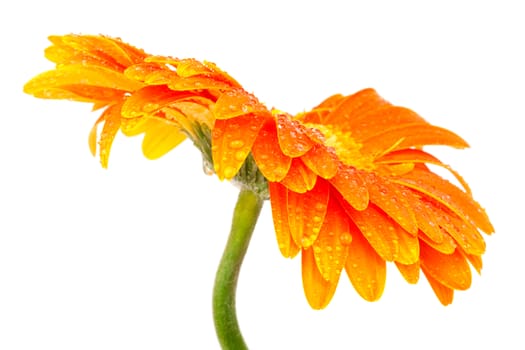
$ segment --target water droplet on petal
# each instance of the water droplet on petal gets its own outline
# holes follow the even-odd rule
[[[242,151],[237,151],[234,156],[236,160],[241,161],[243,161],[246,157],[246,153]]]
[[[352,239],[351,235],[347,233],[344,233],[340,235],[339,239],[341,243],[341,244],[345,245],[349,245],[351,243]]]
[[[234,177],[236,173],[236,171],[233,167],[229,166],[224,169],[224,176],[229,179]]]
[[[242,148],[244,146],[244,142],[241,140],[234,140],[230,142],[229,145],[231,148],[236,149]]]

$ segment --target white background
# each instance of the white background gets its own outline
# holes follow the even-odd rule
[[[294,113],[310,108],[332,93],[349,94],[366,87],[373,87],[390,102],[414,109],[429,121],[457,132],[472,145],[469,150],[430,149],[465,176],[477,198],[487,210],[498,232],[488,238],[482,276],[475,276],[470,291],[457,293],[453,305],[443,308],[423,277],[418,285],[408,285],[390,265],[385,292],[380,302],[369,303],[360,299],[343,273],[335,297],[325,311],[311,311],[303,295],[300,274],[300,259],[282,259],[276,245],[268,202],[264,208],[242,270],[238,292],[238,314],[245,338],[252,349],[466,349],[523,349],[524,301],[523,272],[524,226],[523,153],[525,77],[525,15],[519,1],[441,1],[437,2],[369,1],[360,5],[351,1],[156,1],[20,1],[4,1],[0,6],[1,20],[0,254],[0,349],[218,349],[211,314],[211,291],[215,271],[228,231],[237,189],[202,173],[199,153],[188,142],[158,161],[146,161],[140,153],[140,139],[116,137],[107,171],[89,153],[86,135],[99,113],[91,113],[89,104],[41,100],[22,94],[22,85],[35,74],[54,67],[42,57],[48,35],[73,33],[114,35],[150,53],[214,61],[267,104]]]

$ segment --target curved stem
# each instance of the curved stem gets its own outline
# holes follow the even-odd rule
[[[259,215],[262,207],[263,201],[258,195],[251,191],[242,189],[239,194],[232,221],[232,225],[229,237],[216,274],[215,283],[213,293],[213,312],[216,331],[219,341],[223,349],[247,349],[238,324],[235,306],[235,300],[237,283],[240,269]]]

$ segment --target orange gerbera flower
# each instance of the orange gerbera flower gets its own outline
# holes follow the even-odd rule
[[[42,98],[63,98],[93,102],[95,108],[106,108],[91,132],[90,147],[95,152],[98,124],[104,122],[99,142],[102,166],[106,167],[112,141],[118,129],[129,136],[145,133],[143,151],[148,158],[158,158],[189,136],[202,152],[206,167],[216,173],[220,179],[233,180],[270,199],[275,230],[280,251],[286,257],[294,257],[301,251],[303,284],[308,303],[315,309],[323,308],[330,302],[344,268],[355,289],[364,299],[372,301],[380,298],[384,288],[387,262],[394,262],[408,283],[416,283],[422,270],[439,300],[445,305],[451,303],[454,290],[466,290],[471,284],[470,263],[479,273],[485,244],[480,232],[491,233],[493,228],[485,212],[474,199],[466,183],[455,171],[422,149],[425,145],[446,145],[461,149],[468,146],[464,140],[448,130],[431,125],[410,109],[391,105],[370,88],[349,96],[334,95],[312,110],[295,116],[276,110],[269,110],[228,75],[211,63],[149,55],[118,40],[106,37],[69,35],[51,38],[53,45],[45,53],[57,65],[56,69],[37,76],[24,87],[26,92]],[[428,164],[448,169],[462,188],[432,172]]]

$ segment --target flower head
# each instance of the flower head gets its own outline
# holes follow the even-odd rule
[[[42,98],[64,98],[94,103],[94,108],[105,108],[91,132],[90,147],[95,153],[98,123],[104,123],[99,140],[101,163],[106,167],[112,141],[119,129],[128,136],[144,133],[143,151],[148,158],[158,158],[189,137],[202,152],[205,165],[221,179],[234,180],[262,195],[269,197],[278,245],[283,256],[292,258],[301,252],[303,284],[308,303],[315,309],[325,308],[333,297],[343,269],[358,293],[365,299],[371,301],[379,299],[384,289],[387,262],[393,262],[408,283],[416,283],[422,270],[441,303],[451,304],[454,290],[466,290],[471,284],[471,266],[479,272],[485,243],[480,231],[491,233],[493,228],[485,212],[474,199],[465,181],[450,167],[422,149],[428,145],[444,145],[462,149],[468,146],[464,140],[450,131],[430,124],[410,109],[392,105],[370,88],[349,96],[333,95],[310,111],[293,116],[275,109],[270,110],[213,63],[149,55],[117,39],[99,36],[66,35],[50,38],[53,44],[45,53],[58,67],[36,77],[24,86],[26,92]],[[443,167],[457,180],[458,186],[431,171],[429,165]]]

